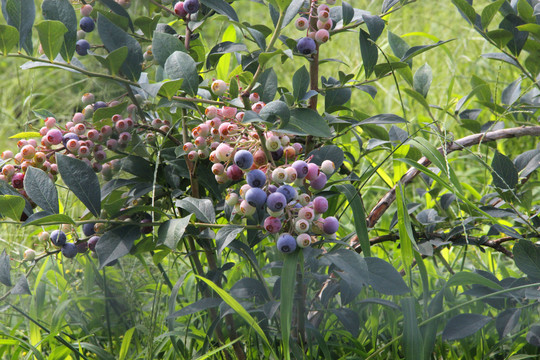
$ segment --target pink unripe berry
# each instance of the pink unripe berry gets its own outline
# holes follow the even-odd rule
[[[259,167],[262,166],[266,165],[268,162],[265,152],[263,150],[259,149],[253,155],[254,160],[254,164]]]
[[[30,145],[26,145],[21,149],[21,153],[24,159],[32,159],[34,156],[36,151],[35,150],[34,146]]]
[[[84,157],[89,157],[90,155],[90,149],[86,146],[84,145],[79,147],[78,152],[79,156]]]
[[[277,233],[281,230],[282,226],[282,224],[281,220],[275,217],[271,216],[270,216],[265,219],[265,220],[263,225],[266,231],[267,231],[272,234]]]
[[[321,29],[317,31],[315,35],[315,41],[319,43],[326,43],[329,39],[329,35],[330,37],[328,30],[324,29]]]
[[[92,5],[86,4],[81,7],[80,12],[83,17],[89,17],[93,9]]]
[[[198,158],[198,152],[195,150],[193,150],[189,152],[187,156],[190,161],[196,161]]]
[[[198,136],[194,141],[194,145],[199,148],[205,148],[206,146],[206,139],[201,136]]]
[[[220,163],[215,163],[217,164],[213,164],[212,169],[212,173],[215,175],[219,175],[224,173],[224,165]]]
[[[130,133],[128,132],[123,132],[119,134],[118,141],[119,145],[126,145],[131,141],[132,137]]]
[[[127,130],[127,123],[123,120],[118,120],[115,124],[115,128],[118,132],[122,132],[126,130]]]
[[[113,139],[109,139],[106,144],[107,148],[112,151],[116,150],[118,146],[118,144],[117,140]]]
[[[10,178],[15,172],[16,171],[15,167],[11,164],[7,164],[2,167],[2,174],[8,178]]]
[[[233,150],[228,144],[222,143],[217,147],[216,152],[216,157],[221,161],[226,162],[230,159]]]
[[[233,107],[229,107],[225,106],[222,110],[222,114],[224,118],[234,118],[237,112],[237,109]]]
[[[189,152],[195,149],[195,145],[194,144],[190,142],[186,142],[183,146],[183,151],[187,153],[188,152]]]
[[[210,106],[205,109],[205,116],[206,114],[207,118],[212,119],[216,117],[217,117],[218,113],[218,109],[214,106]]]
[[[260,101],[252,105],[252,111],[256,112],[258,114],[266,104],[264,102]]]
[[[109,138],[107,137],[111,136],[113,131],[111,126],[107,125],[106,125],[101,128],[101,133],[104,138]]]
[[[260,97],[258,93],[254,92],[249,95],[249,99],[251,103],[255,103],[260,101]]]
[[[100,162],[100,163],[105,161],[107,157],[105,151],[101,150],[94,152],[94,157],[96,161]]]
[[[96,129],[90,129],[87,133],[88,140],[89,139],[93,141],[98,141],[100,134]]]
[[[83,105],[89,105],[95,102],[95,96],[91,93],[85,93],[82,97],[82,101]]]
[[[308,171],[306,177],[307,180],[312,181],[316,179],[318,177],[319,173],[319,168],[316,164],[312,163],[309,163],[308,166]]]
[[[185,18],[187,16],[187,12],[184,8],[184,2],[177,2],[174,7],[174,10],[176,14],[177,15],[181,18]]]
[[[12,186],[17,189],[21,189],[23,188],[24,174],[22,173],[17,173],[13,175],[12,180]]]
[[[218,96],[222,96],[227,91],[228,87],[226,83],[222,80],[216,80],[212,83],[211,88],[212,92],[216,95]]]
[[[83,135],[86,131],[86,126],[82,123],[78,123],[80,124],[76,124],[73,128],[74,128],[74,132],[78,135]]]
[[[243,172],[237,165],[233,164],[234,165],[229,166],[226,171],[228,178],[234,181],[237,181],[242,179],[244,175]]]
[[[53,117],[47,117],[45,120],[45,126],[49,129],[53,128],[56,124],[56,119]]]
[[[286,159],[292,160],[292,159],[296,158],[296,151],[293,146],[288,146],[283,149],[283,155],[284,155]]]
[[[301,219],[304,219],[308,221],[312,221],[315,215],[313,209],[310,208],[305,206],[300,209],[298,213],[298,217]]]
[[[1,157],[2,160],[8,160],[12,158],[13,158],[14,155],[12,151],[8,150],[2,152]]]
[[[303,248],[304,248],[310,245],[311,243],[311,236],[305,233],[301,233],[303,234],[298,235],[296,239],[297,245],[298,247]]]
[[[229,134],[229,129],[230,123],[226,122],[223,122],[219,127],[219,132],[222,137],[226,138]]]
[[[241,122],[242,122],[245,114],[244,112],[238,112],[235,117],[236,119],[237,120]]]
[[[61,143],[62,141],[62,133],[60,130],[56,129],[50,129],[47,133],[46,138],[48,142],[52,145],[57,145]]]
[[[286,177],[285,182],[289,183],[293,183],[297,178],[297,173],[295,169],[291,167],[288,167],[285,169],[285,173]]]
[[[334,5],[336,4],[336,0],[326,0],[326,3],[329,5]]]
[[[313,208],[315,212],[316,213],[321,214],[327,211],[328,209],[328,203],[327,199],[321,196],[319,196],[313,199]]]
[[[48,129],[45,125],[44,127],[40,128],[40,131],[39,132],[41,136],[45,136],[47,133],[49,129],[49,127]]]
[[[320,20],[317,21],[317,28],[320,29],[330,30],[332,27],[333,23],[331,18],[328,18],[326,22],[323,22]]]
[[[197,150],[199,159],[207,159],[209,156],[209,152],[210,152],[208,148],[204,148],[206,149],[199,149],[198,152]]]
[[[305,30],[308,28],[309,24],[309,20],[303,17],[300,17],[296,19],[295,24],[296,29],[301,30]]]
[[[317,11],[318,15],[319,15],[324,11],[329,12],[330,10],[329,6],[324,4],[322,4],[318,6]]]

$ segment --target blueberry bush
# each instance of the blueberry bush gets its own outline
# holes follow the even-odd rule
[[[540,354],[540,270],[538,178],[540,151],[533,141],[540,133],[536,124],[540,102],[540,0],[450,1],[465,30],[479,34],[487,70],[454,75],[449,83],[436,83],[437,74],[428,63],[446,55],[450,73],[454,39],[441,40],[406,21],[406,32],[394,23],[395,16],[425,1],[405,0],[356,1],[286,0],[256,1],[260,12],[247,14],[241,1],[207,0],[80,0],[2,0],[0,52],[23,70],[49,76],[66,71],[71,81],[92,80],[71,109],[61,112],[33,107],[20,132],[10,130],[11,147],[1,154],[0,203],[2,234],[17,234],[0,256],[1,305],[0,354],[4,358],[53,359],[246,359],[258,357],[273,359],[529,359]],[[455,82],[470,77],[470,89],[465,92]],[[414,42],[412,36],[426,37],[429,42]]]

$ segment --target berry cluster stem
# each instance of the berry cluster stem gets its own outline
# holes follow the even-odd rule
[[[318,92],[319,90],[318,86],[319,70],[319,45],[320,44],[316,43],[316,50],[312,57],[310,61],[310,89]],[[312,0],[311,3],[309,21],[310,23],[308,28],[312,31],[316,31],[317,27],[317,11],[316,0]],[[305,154],[309,154],[313,149],[313,136],[309,135],[306,139],[305,148]],[[309,100],[309,108],[317,112],[318,96],[312,96]]]

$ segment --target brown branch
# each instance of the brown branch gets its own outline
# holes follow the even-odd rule
[[[516,138],[526,136],[540,136],[540,126],[529,126],[527,127],[522,127],[498,130],[485,133],[471,135],[446,144],[444,150],[442,146],[438,148],[439,151],[446,154],[476,145],[508,138]],[[396,188],[394,185],[379,201],[371,211],[366,219],[368,228],[373,228],[378,221],[394,201],[396,197]],[[400,180],[401,184],[408,185],[421,172],[415,168],[411,168],[407,172]],[[418,162],[421,166],[428,166],[431,162],[426,157],[422,157]],[[351,240],[350,244],[355,248],[358,244],[358,237],[354,236]]]

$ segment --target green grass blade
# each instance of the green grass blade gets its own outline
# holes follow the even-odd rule
[[[423,342],[417,320],[415,307],[416,301],[413,297],[408,297],[401,300],[402,309],[404,318],[403,341],[403,346],[406,360],[423,360]]]
[[[281,280],[281,301],[280,306],[281,326],[281,330],[283,345],[283,356],[286,360],[290,360],[290,336],[292,319],[293,303],[295,288],[296,269],[298,261],[298,256],[299,252],[294,253],[289,255],[285,255],[282,271]]]
[[[135,328],[136,327],[132,327],[125,332],[124,336],[119,353],[118,359],[120,360],[124,360],[126,357],[131,341]]]
[[[256,320],[247,312],[243,306],[224,290],[208,279],[198,275],[194,275],[199,279],[207,284],[213,290],[239,315],[254,329],[263,340],[273,354],[274,358],[278,359],[266,336],[264,332],[258,324]]]
[[[238,337],[238,338],[224,345],[209,352],[202,356],[195,359],[196,360],[204,360],[212,356],[213,355],[218,353],[225,349],[230,347],[235,343],[241,340],[242,338],[243,337]]]

